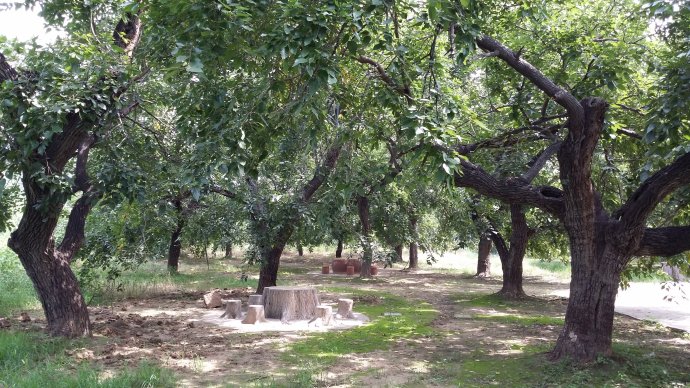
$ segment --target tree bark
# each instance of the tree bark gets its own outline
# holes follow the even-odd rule
[[[360,195],[357,195],[356,199],[361,228],[361,243],[363,250],[363,256],[360,277],[365,278],[371,277],[371,265],[373,258],[372,235],[372,229],[370,221],[370,206],[368,197]]]
[[[233,245],[232,243],[228,243],[226,244],[225,245],[225,258],[230,260],[233,259]]]
[[[297,244],[298,256],[301,257],[303,256],[303,246],[301,244]]]
[[[337,244],[335,255],[336,258],[340,258],[342,257],[343,245],[343,241],[342,239],[338,239]]]
[[[519,205],[511,205],[510,209],[511,215],[511,224],[510,247],[506,256],[501,258],[503,277],[502,288],[498,293],[504,297],[511,299],[519,299],[527,296],[523,289],[523,262],[526,252],[528,242],[533,232],[527,225],[526,219],[523,207]]]
[[[492,241],[488,233],[483,233],[480,237],[478,245],[478,252],[477,271],[474,277],[486,278],[491,276],[490,271],[490,254],[492,246]]]
[[[417,216],[413,214],[409,216],[409,223],[410,231],[412,236],[412,240],[409,245],[409,256],[408,269],[418,269],[418,246],[417,242],[418,232],[418,221]]]
[[[394,249],[396,257],[396,261],[402,261],[403,252],[403,248],[402,244],[399,244],[394,247]]]
[[[180,200],[175,200],[174,203],[177,219],[177,224],[171,235],[167,261],[167,267],[170,274],[174,274],[178,273],[179,267],[179,260],[181,252],[181,234],[185,224],[182,204]]]

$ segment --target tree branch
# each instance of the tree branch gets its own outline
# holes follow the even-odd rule
[[[666,257],[675,255],[690,250],[690,226],[677,226],[673,227],[653,228],[646,228],[641,241],[633,256],[662,256]]]
[[[379,75],[379,76],[389,87],[405,97],[408,103],[412,103],[413,101],[409,87],[402,86],[398,85],[395,81],[386,71],[381,64],[370,58],[362,55],[356,58],[357,61],[363,64],[367,64],[375,68]]]
[[[562,143],[563,142],[559,141],[552,144],[540,153],[533,162],[531,166],[521,177],[521,179],[528,183],[531,183],[541,170],[549,159],[560,149]]]
[[[478,47],[487,52],[494,53],[511,67],[531,81],[536,86],[557,102],[557,103],[565,108],[569,115],[571,120],[577,123],[581,123],[584,118],[584,111],[577,98],[556,84],[528,62],[523,59],[519,55],[492,38],[484,35],[476,39]]]
[[[635,228],[642,227],[647,218],[660,202],[668,195],[677,189],[685,185],[690,184],[690,153],[687,153],[677,159],[671,164],[663,168],[643,182],[639,188],[633,193],[625,204],[613,214],[613,218],[620,221],[624,229]]]

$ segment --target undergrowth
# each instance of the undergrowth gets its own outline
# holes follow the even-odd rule
[[[135,387],[172,387],[176,386],[174,377],[172,373],[151,363],[142,363],[133,368],[125,369],[108,378],[102,378],[102,371],[87,362],[77,363],[66,355],[67,351],[87,345],[86,340],[71,340],[48,337],[42,334],[4,331],[0,333],[0,386],[4,387],[41,388],[49,387],[53,388],[90,387],[124,388]]]
[[[21,310],[31,309],[40,307],[39,303],[32,284],[16,255],[7,248],[0,248],[0,316],[9,316],[16,313]]]

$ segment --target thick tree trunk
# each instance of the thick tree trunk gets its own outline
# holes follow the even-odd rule
[[[478,245],[478,252],[477,271],[475,277],[483,278],[490,277],[490,254],[492,246],[492,242],[491,239],[487,233],[483,233],[480,237]]]
[[[408,269],[418,269],[418,246],[417,242],[418,230],[418,221],[417,216],[413,214],[409,216],[409,223],[410,231],[412,236],[412,240],[409,245],[409,256]]]
[[[285,243],[275,245],[268,250],[262,259],[259,280],[256,292],[256,294],[262,294],[265,287],[277,286],[277,279],[280,262],[280,258],[285,247]]]
[[[593,361],[600,355],[607,356],[611,355],[612,336],[614,315],[614,306],[623,265],[615,264],[625,261],[618,257],[597,257],[595,268],[590,268],[581,257],[584,250],[572,252],[572,274],[569,300],[565,320],[565,324],[550,357],[555,360],[565,357],[569,357],[584,361]],[[610,253],[611,247],[607,247]]]
[[[336,258],[340,258],[342,257],[343,245],[343,241],[342,239],[338,239],[337,244],[335,255]]]
[[[303,246],[301,244],[297,244],[297,248],[299,257],[302,257],[303,255]]]
[[[528,242],[533,232],[527,225],[525,214],[522,206],[518,205],[511,205],[510,209],[511,213],[511,224],[510,247],[507,257],[501,257],[503,276],[503,284],[499,294],[507,298],[524,298],[526,295],[523,289],[523,262],[526,252]]]
[[[399,244],[394,247],[395,255],[397,256],[395,257],[396,261],[402,261],[403,249],[403,248],[402,244]]]
[[[181,252],[181,234],[184,227],[184,219],[182,213],[182,205],[180,200],[176,200],[174,203],[177,214],[177,224],[171,235],[167,261],[167,266],[169,273],[176,274],[179,269],[179,260]]]
[[[12,234],[7,245],[17,254],[36,291],[43,308],[47,323],[47,330],[52,335],[71,337],[90,336],[91,332],[88,310],[77,280],[70,266],[70,260],[80,245],[83,237],[73,237],[74,229],[69,227],[74,224],[69,221],[64,242],[71,250],[62,251],[56,247],[52,236],[64,203],[57,204],[45,214],[34,208],[35,198],[33,194],[43,194],[40,187],[26,183],[27,203],[23,216],[17,228]],[[70,213],[70,221],[73,221],[75,213]],[[75,205],[74,212],[83,210]],[[67,241],[80,241],[74,245]]]
[[[359,195],[357,197],[357,207],[362,231],[361,242],[363,250],[363,256],[360,277],[365,278],[371,277],[370,269],[373,258],[372,235],[372,229],[370,221],[369,201],[368,197]]]
[[[225,246],[225,258],[228,259],[233,259],[233,244],[231,243],[227,243]]]

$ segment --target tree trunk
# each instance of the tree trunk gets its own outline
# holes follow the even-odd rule
[[[499,294],[507,298],[514,299],[526,297],[523,287],[523,262],[526,252],[528,242],[533,232],[527,225],[525,214],[523,207],[519,205],[511,205],[510,209],[511,213],[511,230],[509,255],[505,258],[501,258],[503,274],[503,284]]]
[[[612,354],[612,337],[614,314],[614,306],[623,265],[615,265],[625,261],[618,257],[601,257],[596,259],[596,268],[589,268],[585,260],[580,259],[584,250],[579,250],[572,253],[573,258],[571,266],[573,271],[571,280],[570,295],[565,320],[565,324],[550,355],[553,360],[568,357],[584,361],[594,361],[599,355],[608,356]],[[613,247],[606,247],[610,252]]]
[[[278,285],[277,284],[277,278],[280,261],[281,256],[285,246],[284,242],[282,245],[274,245],[262,258],[259,280],[256,292],[258,294],[263,294],[264,288]]]
[[[70,266],[70,261],[81,242],[70,247],[70,253],[56,248],[52,235],[65,202],[57,204],[48,210],[48,214],[44,214],[32,206],[36,198],[35,194],[39,194],[39,198],[48,198],[40,187],[25,182],[27,200],[22,219],[8,241],[8,245],[18,256],[37,293],[46,318],[48,332],[52,335],[70,337],[91,336],[91,329],[88,310],[77,280]],[[72,231],[71,227],[75,212],[84,210],[75,205],[71,214],[64,242],[71,239]],[[73,241],[82,241],[83,236]]]
[[[180,200],[176,200],[174,203],[177,214],[177,224],[171,235],[167,263],[167,267],[170,274],[174,274],[178,273],[179,265],[179,260],[181,252],[181,235],[185,222],[182,213],[182,205]]]
[[[490,254],[492,246],[492,242],[491,239],[487,233],[485,233],[480,236],[478,247],[478,254],[477,271],[475,277],[483,278],[490,277]]]
[[[395,257],[396,261],[402,261],[403,248],[402,244],[399,244],[394,247],[395,255],[397,256]]]
[[[301,244],[297,244],[298,256],[301,257],[303,256],[303,246]]]
[[[370,221],[369,202],[368,197],[359,195],[357,197],[357,203],[358,213],[362,230],[361,242],[363,250],[363,256],[360,277],[365,278],[371,277],[370,269],[373,258],[372,235],[372,230]]]
[[[342,239],[338,239],[337,244],[335,255],[336,258],[340,258],[342,257],[343,245],[343,241]]]
[[[233,244],[231,243],[227,243],[225,246],[225,258],[230,260],[233,259]]]
[[[409,217],[409,225],[412,237],[412,240],[409,245],[409,256],[408,269],[418,269],[418,246],[417,242],[418,230],[418,220],[415,214],[411,214]]]

